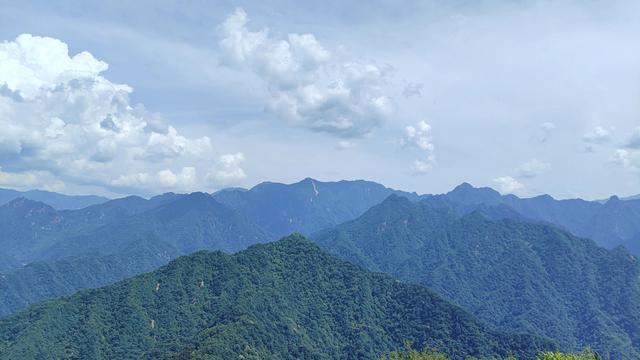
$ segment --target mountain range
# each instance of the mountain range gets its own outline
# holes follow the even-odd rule
[[[392,196],[379,205],[375,206],[359,218],[313,235],[313,239],[325,249],[345,259],[374,271],[384,272],[408,282],[421,284],[432,289],[447,299],[469,310],[483,321],[506,330],[541,334],[556,340],[565,349],[578,350],[588,345],[614,359],[640,357],[640,264],[637,258],[622,248],[608,250],[597,246],[593,241],[576,237],[554,226],[508,218],[490,219],[504,212],[477,210],[461,215],[454,208],[437,206],[428,199],[416,203],[397,196]]]
[[[108,201],[109,199],[104,197],[92,195],[67,195],[41,190],[32,190],[23,192],[9,189],[0,188],[0,206],[18,198],[23,198],[36,201],[39,201],[47,204],[58,210],[71,209],[79,209],[98,204]]]
[[[295,235],[267,245],[257,245],[235,255],[201,252],[180,258],[157,270],[100,289],[83,291],[68,298],[40,303],[19,314],[0,320],[0,359],[32,358],[83,359],[109,358],[316,359],[374,359],[398,346],[407,339],[436,348],[455,359],[464,359],[468,356],[506,356],[512,354],[522,359],[533,359],[537,352],[557,348],[552,342],[535,336],[512,334],[491,330],[463,310],[446,302],[424,287],[401,283],[386,275],[372,273],[331,256],[300,236]]]
[[[573,350],[589,345],[614,359],[632,359],[640,356],[640,303],[637,259],[619,244],[638,252],[640,201],[612,198],[605,202],[574,200],[556,200],[546,195],[528,199],[499,193],[489,188],[477,188],[465,183],[444,195],[423,195],[395,190],[369,181],[322,182],[308,178],[294,184],[263,183],[251,189],[227,189],[215,193],[165,194],[148,199],[132,196],[96,204],[80,209],[59,210],[42,202],[19,197],[0,207],[0,307],[0,317],[15,313],[35,302],[71,295],[79,290],[100,287],[153,270],[180,256],[203,250],[234,253],[257,243],[270,242],[295,231],[308,235],[328,252],[373,271],[384,272],[396,278],[432,289],[445,299],[469,311],[481,321],[504,332],[539,334],[552,339],[564,349]],[[178,352],[183,355],[197,350],[192,343]]]

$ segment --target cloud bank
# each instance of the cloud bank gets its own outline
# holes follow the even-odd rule
[[[248,29],[248,17],[244,9],[238,8],[226,18],[220,28],[221,36],[219,44],[223,54],[222,62],[226,65],[251,71],[264,83],[268,92],[266,108],[280,118],[295,126],[344,138],[352,138],[364,136],[390,118],[394,111],[394,104],[387,92],[388,81],[391,71],[390,67],[356,60],[340,60],[321,45],[313,34],[289,34],[284,38],[278,38],[271,35],[268,29],[253,31]]]
[[[127,85],[113,83],[101,74],[108,69],[108,64],[97,59],[87,51],[70,56],[68,46],[58,39],[22,34],[14,40],[0,43],[0,153],[0,186],[27,187],[42,187],[55,183],[59,191],[65,184],[97,186],[116,192],[129,189],[138,189],[144,192],[168,190],[190,190],[199,187],[210,188],[213,184],[205,183],[206,174],[225,172],[225,166],[219,169],[211,168],[218,160],[212,154],[212,145],[209,137],[191,138],[182,135],[162,118],[149,112],[141,105],[131,105],[129,98],[132,88]],[[240,179],[244,173],[232,167],[233,179]]]

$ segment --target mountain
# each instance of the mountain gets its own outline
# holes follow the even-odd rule
[[[7,249],[6,254],[19,254],[19,260],[30,263],[26,266],[4,269],[0,274],[0,316],[12,313],[35,301],[68,295],[80,289],[102,286],[146,271],[150,271],[176,257],[200,250],[220,250],[228,252],[235,252],[255,243],[265,242],[271,239],[260,229],[235,212],[206,194],[194,193],[187,195],[166,195],[149,200],[134,197],[116,200],[95,209],[89,208],[61,214],[47,205],[23,199],[16,200],[0,209],[0,232],[10,236],[0,238],[0,245]],[[3,210],[12,216],[2,217]]]
[[[18,198],[25,198],[30,200],[42,202],[47,204],[58,210],[69,209],[80,209],[89,206],[103,203],[109,200],[108,198],[92,195],[67,195],[51,192],[39,190],[32,190],[24,192],[8,189],[4,189],[0,188],[0,206]]]
[[[89,233],[108,224],[120,221],[180,198],[183,195],[165,194],[148,200],[134,196],[109,201],[105,203],[91,206],[77,210],[57,210],[47,204],[23,198],[17,198],[6,204],[0,206],[0,246],[3,250],[0,260],[0,270],[5,272],[18,268],[27,263],[41,259],[49,248],[60,242]]]
[[[468,183],[464,183],[446,194],[423,197],[426,201],[463,205],[469,209],[481,205],[490,206],[503,205],[512,209],[523,217],[534,221],[550,223],[560,227],[576,235],[593,239],[603,247],[612,248],[622,244],[630,251],[636,255],[640,255],[640,200],[631,200],[623,201],[614,195],[605,202],[577,199],[557,200],[548,195],[543,195],[531,198],[520,198],[514,195],[501,195],[495,190],[488,188],[475,188]]]
[[[598,247],[593,241],[576,237],[554,226],[511,219],[490,220],[480,211],[461,213],[454,207],[437,207],[430,197],[416,204],[395,195],[379,204],[357,219],[311,236],[315,241],[330,252],[371,270],[384,272],[406,281],[427,286],[451,301],[469,310],[481,319],[497,327],[512,331],[539,333],[555,340],[566,350],[577,350],[589,345],[614,359],[640,359],[640,266],[637,258],[620,247],[610,250]],[[474,200],[487,202],[490,192],[485,192]]]
[[[179,255],[175,249],[159,241],[151,235],[149,237],[139,239],[128,248],[116,254],[108,255],[96,255],[92,254],[66,258],[50,262],[34,262],[18,269],[4,274],[0,274],[0,317],[22,310],[32,303],[45,299],[58,298],[72,294],[79,290],[107,285],[128,277],[153,270],[165,264]]]
[[[215,193],[213,197],[220,202],[234,209],[245,216],[270,234],[274,239],[295,232],[307,234],[353,219],[359,216],[372,206],[381,202],[391,194],[401,195],[416,201],[419,197],[416,193],[409,193],[391,189],[374,182],[359,180],[355,181],[321,182],[310,178],[306,178],[298,183],[286,184],[267,182],[258,185],[249,190],[241,189],[229,189]]]
[[[503,356],[513,353],[523,359],[532,359],[537,351],[556,348],[550,341],[527,335],[516,335],[491,330],[463,310],[446,302],[423,287],[401,283],[387,276],[369,272],[327,254],[300,236],[294,235],[271,244],[257,245],[234,255],[200,252],[176,260],[156,271],[134,277],[101,289],[83,291],[65,299],[39,303],[16,315],[0,320],[0,359],[30,358],[85,359],[115,358],[310,359],[373,359],[400,345],[405,338],[433,346],[456,359],[462,359],[469,355]]]

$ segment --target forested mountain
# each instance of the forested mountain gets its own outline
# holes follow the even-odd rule
[[[39,190],[32,190],[23,192],[9,189],[0,188],[0,206],[18,198],[24,198],[45,203],[58,210],[69,209],[79,209],[98,204],[108,201],[109,199],[104,197],[92,195],[67,195],[51,192]]]
[[[258,185],[249,190],[239,189],[229,189],[213,194],[215,199],[243,214],[249,219],[276,238],[295,232],[307,234],[351,220],[359,216],[372,206],[381,202],[388,196],[392,194],[401,195],[414,200],[420,198],[417,194],[404,192],[387,188],[378,183],[360,180],[356,181],[322,182],[310,178],[306,178],[298,183],[288,184],[265,182]]]
[[[640,200],[628,200],[624,201],[615,196],[604,202],[583,200],[581,199],[557,200],[548,195],[543,195],[531,198],[520,198],[514,195],[501,195],[495,190],[488,188],[475,188],[469,184],[465,183],[446,194],[422,196],[429,201],[463,205],[469,208],[481,205],[490,206],[502,205],[507,206],[527,219],[554,224],[576,235],[592,239],[602,246],[612,248],[619,245],[623,245],[634,254],[640,255]]]
[[[406,339],[434,347],[456,359],[462,359],[467,355],[517,355],[522,359],[532,359],[537,352],[555,347],[550,341],[527,335],[513,335],[488,329],[463,310],[444,301],[425,288],[402,283],[382,274],[371,273],[327,254],[300,236],[294,235],[271,244],[257,245],[234,255],[200,252],[176,260],[156,271],[138,276],[101,289],[83,291],[65,299],[39,303],[16,315],[0,320],[0,359],[31,358],[82,359],[119,358],[314,359],[373,359],[397,347]]]
[[[219,250],[234,252],[256,243],[265,242],[271,239],[260,229],[207,194],[194,193],[181,196],[167,195],[149,200],[134,197],[117,200],[94,209],[88,208],[64,215],[43,204],[20,199],[0,208],[0,216],[3,210],[12,215],[0,219],[0,231],[10,235],[0,239],[7,252],[17,247],[22,260],[28,257],[30,264],[4,271],[0,276],[0,316],[16,311],[34,301],[68,295],[80,289],[107,285],[115,281],[154,269],[179,255],[184,255],[199,250]],[[112,220],[103,225],[99,225],[107,218]],[[11,234],[11,229],[16,229],[17,235]],[[152,201],[156,206],[150,209]]]
[[[579,349],[588,344],[615,359],[638,359],[640,355],[640,268],[637,259],[622,248],[607,250],[597,246],[592,240],[578,238],[551,225],[530,223],[515,219],[489,220],[483,214],[484,210],[461,214],[456,207],[446,207],[444,202],[437,206],[433,199],[415,203],[399,196],[392,196],[381,204],[372,208],[359,218],[312,236],[321,246],[342,257],[375,271],[385,272],[403,280],[424,285],[469,310],[481,319],[500,328],[542,334],[555,339],[565,349]]]
[[[202,193],[183,195],[169,193],[146,200],[135,195],[72,211],[58,211],[45,204],[21,198],[0,207],[0,245],[5,250],[0,256],[0,289],[4,290],[0,297],[0,316],[16,311],[34,301],[68,295],[79,289],[102,286],[123,278],[148,271],[176,256],[199,250],[218,250],[234,252],[252,244],[276,239],[280,234],[316,230],[355,218],[391,193],[396,193],[416,199],[418,195],[394,191],[376,183],[361,181],[343,181],[335,183],[325,183],[307,179],[295,184],[263,183],[250,190],[228,189],[210,196]],[[138,261],[134,263],[127,260],[132,251],[136,252]]]

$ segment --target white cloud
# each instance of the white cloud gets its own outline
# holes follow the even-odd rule
[[[269,95],[267,108],[282,119],[293,125],[346,138],[365,135],[389,118],[394,113],[394,103],[385,93],[391,69],[374,63],[351,60],[339,61],[319,43],[313,34],[290,34],[284,39],[273,38],[267,29],[253,32],[247,28],[248,18],[246,12],[238,7],[221,25],[221,39],[219,44],[223,52],[223,64],[248,69],[257,75],[266,85]]]
[[[621,165],[630,170],[634,172],[640,172],[640,151],[636,150],[622,149],[617,149],[612,157],[611,162]]]
[[[414,160],[412,168],[413,174],[418,175],[427,173],[431,171],[436,164],[436,160],[434,154],[428,154],[424,160],[420,159]]]
[[[209,137],[191,138],[184,136],[161,118],[148,112],[142,105],[131,105],[129,98],[132,88],[126,85],[113,83],[101,75],[109,66],[85,51],[70,57],[67,44],[57,39],[22,34],[13,41],[0,42],[0,87],[5,90],[0,91],[0,163],[5,169],[4,178],[10,179],[31,174],[52,178],[59,182],[81,185],[90,184],[112,189],[132,188],[151,193],[159,189],[190,190],[205,181],[197,178],[196,166],[209,166],[214,160]]]
[[[516,193],[521,191],[524,189],[524,185],[512,177],[508,176],[504,176],[493,179],[493,181],[496,185],[498,189],[501,193]]]
[[[339,150],[345,150],[354,148],[356,146],[354,142],[346,140],[342,140],[337,143],[336,148]]]
[[[602,144],[611,141],[611,130],[605,128],[601,126],[597,126],[589,132],[583,135],[583,140],[588,143],[593,144]]]
[[[405,133],[403,137],[400,141],[402,147],[416,147],[424,152],[423,158],[414,161],[412,169],[414,174],[423,174],[432,170],[436,163],[434,152],[434,146],[431,139],[431,126],[425,121],[421,121],[414,125],[405,126]]]
[[[208,177],[218,183],[226,185],[235,184],[245,179],[246,175],[240,164],[246,160],[242,153],[236,153],[234,154],[226,154],[219,157],[216,168],[213,172],[209,173]]]
[[[549,170],[551,166],[549,163],[543,162],[536,159],[533,159],[519,166],[516,171],[518,177],[527,178],[532,178],[536,177],[545,172]]]
[[[52,177],[48,172],[42,171],[28,171],[16,173],[14,172],[4,172],[0,166],[0,187],[8,187],[20,190],[29,190],[35,188],[51,191],[62,191],[66,188],[64,183]]]

